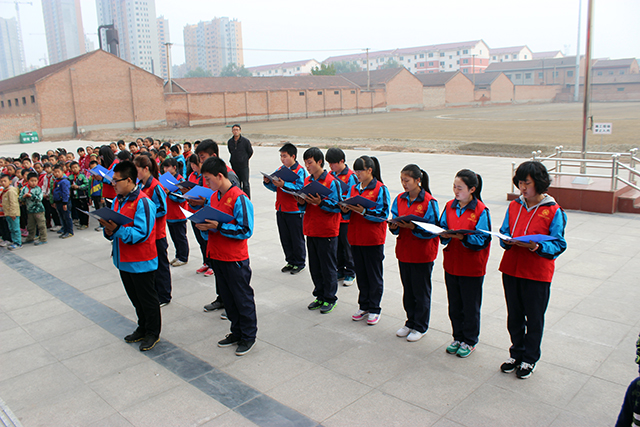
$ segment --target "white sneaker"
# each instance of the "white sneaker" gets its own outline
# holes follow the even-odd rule
[[[407,341],[411,342],[415,342],[420,340],[425,334],[426,336],[426,332],[422,333],[416,330],[412,330],[411,333],[409,333],[407,337]]]
[[[171,264],[172,266],[177,267],[185,265],[189,262],[187,261],[176,260],[176,261]]]
[[[345,278],[342,283],[342,285],[347,287],[352,286],[355,282],[355,277],[345,277]]]
[[[411,328],[409,328],[405,326],[401,327],[396,333],[396,336],[399,337],[406,337],[412,332]]]
[[[172,265],[177,261],[179,260],[176,258],[174,258],[174,259],[170,261],[170,265]]]
[[[0,247],[7,247],[10,243],[10,242],[2,240],[0,240]]]
[[[368,315],[367,324],[370,325],[374,325],[378,323],[381,315],[376,313],[369,313]]]
[[[366,311],[358,309],[357,312],[352,315],[352,320],[357,321],[364,319],[369,313]]]

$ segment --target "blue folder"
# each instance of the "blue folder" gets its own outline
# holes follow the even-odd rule
[[[551,240],[556,240],[556,238],[548,235],[536,234],[532,235],[528,235],[512,238],[512,240],[515,240],[520,241],[525,243],[529,243],[531,241],[535,243],[538,243]]]
[[[209,206],[205,206],[199,210],[191,216],[188,219],[197,224],[206,222],[207,219],[220,222],[221,223],[227,223],[233,221],[234,217]]]
[[[196,186],[197,184],[187,180],[180,182],[176,185],[182,190],[186,189],[188,190]]]
[[[178,183],[177,179],[169,172],[167,172],[159,177],[159,181],[163,187],[171,192],[175,192],[179,190]]]
[[[196,185],[190,190],[186,193],[184,194],[184,198],[189,199],[198,199],[200,196],[206,198],[204,199],[209,199],[214,193],[211,189],[202,186]]]
[[[276,177],[286,182],[295,182],[300,177],[290,169],[286,167],[282,167],[271,174],[266,174],[262,171],[262,175],[272,179]]]
[[[318,194],[322,197],[329,198],[332,194],[331,190],[323,185],[316,181],[312,181],[307,185],[305,186],[297,192],[284,189],[282,189],[285,193],[304,198],[305,196],[310,195],[314,196]]]
[[[119,213],[107,207],[102,208],[91,212],[84,211],[78,208],[77,209],[82,212],[98,219],[102,219],[106,221],[112,221],[117,224],[121,226],[126,225],[134,221],[129,217]]]
[[[388,222],[390,222],[395,223],[404,221],[405,222],[409,222],[414,221],[428,223],[428,221],[426,218],[415,215],[406,215],[404,216],[400,216],[393,218],[389,219]]]
[[[102,177],[104,181],[105,180],[109,183],[111,183],[113,178],[113,171],[107,169],[100,165],[97,165],[97,166],[90,170],[90,173],[94,175]]]
[[[375,207],[376,206],[376,202],[372,201],[361,196],[357,195],[357,196],[352,197],[342,201],[339,203],[346,205],[352,205],[354,206],[359,205],[366,209],[370,209]]]

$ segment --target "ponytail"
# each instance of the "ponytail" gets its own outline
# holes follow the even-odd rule
[[[381,176],[380,163],[376,157],[370,157],[365,155],[356,159],[353,166],[353,171],[372,169],[372,173],[373,177],[377,179],[381,183],[383,183]]]
[[[420,180],[420,186],[426,193],[432,194],[429,187],[429,177],[426,171],[423,170],[418,166],[414,164],[409,164],[404,167],[401,172],[406,174],[413,178],[413,179]]]
[[[468,169],[464,169],[459,171],[456,175],[456,177],[461,179],[469,189],[476,187],[472,195],[476,200],[482,201],[481,197],[482,183],[482,179],[480,175]]]
[[[151,174],[154,178],[158,179],[159,175],[157,163],[153,160],[152,160],[150,155],[146,153],[142,153],[135,158],[133,162],[135,166],[143,168],[148,168]]]

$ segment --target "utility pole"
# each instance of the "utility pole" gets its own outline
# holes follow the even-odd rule
[[[169,92],[172,93],[172,89],[171,66],[172,68],[171,61],[171,47],[173,43],[167,42],[165,44],[167,59],[167,68],[168,78]]]
[[[369,92],[370,88],[370,73],[369,54],[369,48],[366,48],[366,53],[367,79],[367,89]]]
[[[578,0],[579,2],[578,28],[576,59],[576,63],[574,75],[575,80],[574,91],[574,102],[579,102],[579,93],[580,61],[580,47],[581,13],[581,8],[582,0]]]
[[[582,149],[581,154],[582,159],[586,159],[587,146],[587,127],[589,111],[591,76],[591,53],[592,37],[593,15],[593,6],[594,0],[588,0],[588,14],[587,23],[586,46],[585,63],[586,69],[585,69],[584,92],[583,115]],[[580,174],[586,174],[586,166],[584,162],[581,162]]]

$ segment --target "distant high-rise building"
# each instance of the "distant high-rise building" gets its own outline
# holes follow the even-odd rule
[[[167,56],[167,48],[165,44],[170,42],[169,24],[168,20],[163,17],[165,16],[161,16],[157,18],[158,45],[160,60],[160,76],[165,79],[168,79]]]
[[[5,19],[0,17],[0,81],[9,78],[25,73],[22,63],[20,52],[20,46],[18,34],[18,27],[16,18]]]
[[[99,25],[106,25],[113,24],[118,31],[119,47],[119,57],[133,64],[157,75],[161,75],[160,59],[157,40],[158,34],[154,0],[96,0],[96,5]],[[103,47],[107,45],[106,39],[103,31],[102,38]]]
[[[48,52],[50,64],[54,64],[80,55],[86,53],[84,32],[83,28],[81,12],[80,0],[42,0],[42,5],[46,35]]]
[[[95,45],[94,41],[91,40],[88,35],[85,34],[85,41],[86,53],[91,52],[95,50]]]
[[[184,31],[185,57],[188,70],[194,70],[199,67],[210,72],[215,76],[219,75],[223,68],[234,62],[239,67],[244,65],[243,56],[241,23],[235,19],[231,20],[226,17],[222,17],[192,25],[185,26]]]

